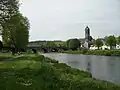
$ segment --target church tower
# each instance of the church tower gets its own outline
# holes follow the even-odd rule
[[[90,38],[90,28],[87,26],[85,29],[85,41],[88,42],[89,42]]]
[[[91,48],[90,47],[90,43],[92,39],[92,37],[90,35],[90,28],[87,26],[86,25],[85,32],[85,40],[84,47],[87,49]]]

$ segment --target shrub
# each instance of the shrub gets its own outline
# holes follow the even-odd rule
[[[106,56],[111,56],[112,54],[113,53],[109,51],[105,51],[104,54]]]
[[[82,49],[82,54],[88,53],[86,52],[89,50],[84,49],[83,51]]]

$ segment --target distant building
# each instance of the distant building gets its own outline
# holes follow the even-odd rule
[[[120,49],[120,45],[116,45],[116,49]]]
[[[87,49],[89,49],[93,41],[92,42],[93,39],[91,35],[90,37],[90,28],[87,26],[85,29],[85,38],[84,47]]]
[[[90,28],[87,26],[85,29],[85,38],[86,42],[89,42],[90,38]]]

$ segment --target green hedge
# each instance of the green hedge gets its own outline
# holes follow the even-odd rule
[[[98,55],[111,56],[120,56],[120,50],[83,50],[79,51],[65,51],[62,53],[75,54],[79,54],[92,55]]]

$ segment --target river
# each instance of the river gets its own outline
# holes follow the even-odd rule
[[[87,55],[74,54],[70,54],[54,53],[47,53],[49,54],[44,54],[44,56],[50,57],[50,58],[58,60],[61,63],[65,63],[74,68],[81,69],[79,70],[84,70],[90,72],[92,75],[94,77],[101,80],[105,80],[118,84],[120,84],[120,57],[116,57],[112,56],[114,57],[107,56],[103,56]]]

